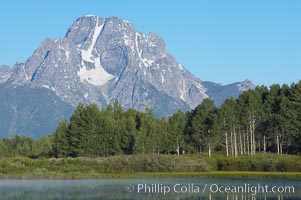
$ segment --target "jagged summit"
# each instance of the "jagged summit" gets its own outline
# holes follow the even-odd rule
[[[26,91],[30,88],[40,88],[57,97],[65,104],[75,107],[79,102],[88,103],[95,102],[101,107],[116,100],[120,102],[124,108],[133,108],[143,110],[151,106],[158,116],[165,116],[174,113],[179,109],[188,110],[198,105],[205,98],[215,98],[217,88],[219,94],[226,86],[202,81],[194,76],[173,57],[166,49],[165,43],[162,38],[154,33],[145,34],[137,31],[132,24],[125,20],[116,17],[104,18],[93,15],[86,15],[77,19],[68,30],[64,38],[54,40],[46,39],[25,62],[17,64],[7,73],[0,69],[0,82],[7,88],[26,87]],[[248,85],[242,83],[231,86],[232,93],[239,94],[243,89],[247,91]],[[219,103],[224,100],[220,94],[216,99]],[[29,119],[35,114],[29,112],[27,118]]]
[[[239,91],[243,91],[242,92],[252,89],[255,89],[256,85],[254,85],[252,81],[248,79],[246,79],[246,80],[242,82],[237,84]]]
[[[10,77],[11,73],[11,68],[10,70],[9,66],[5,65],[1,65],[3,66],[0,66],[0,83],[2,83],[6,81],[8,81],[6,80]]]
[[[82,17],[99,17],[94,14],[88,14]]]

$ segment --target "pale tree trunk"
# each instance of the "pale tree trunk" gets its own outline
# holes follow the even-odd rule
[[[178,156],[180,155],[180,150],[178,138],[177,139],[176,143],[177,142],[176,146],[177,145],[176,151]]]
[[[210,159],[211,157],[211,146],[209,141],[208,154]]]
[[[239,129],[239,136],[240,150],[240,155],[243,155],[243,150],[242,137],[240,127]]]
[[[249,128],[250,140],[250,154],[252,157],[253,153],[253,137],[252,128],[252,124],[249,124]]]
[[[264,142],[263,146],[263,150],[265,154],[266,150],[266,138],[265,135],[263,141],[264,139],[263,144]]]
[[[229,156],[229,152],[228,139],[228,135],[226,131],[225,135],[226,141],[226,152],[227,158]]]
[[[250,149],[249,136],[249,130],[247,127],[246,129],[247,133],[246,131],[247,146],[247,155],[250,155]]]
[[[283,152],[282,149],[283,151],[282,147],[282,143],[280,143],[280,155],[284,154],[283,153]]]
[[[280,155],[282,155],[283,154],[282,149],[283,145],[282,144],[282,135],[280,133],[280,143],[279,141],[280,149]]]
[[[246,154],[246,133],[247,132],[243,131],[243,154]]]
[[[253,115],[252,121],[250,125],[250,131],[251,139],[250,137],[251,143],[251,154],[252,156],[255,155],[256,148],[255,133],[255,120]]]
[[[280,150],[279,139],[278,132],[276,136],[277,148],[277,154],[279,155],[280,154]]]
[[[230,138],[231,148],[231,155],[234,156],[234,151],[233,138],[233,133],[231,130],[230,134]]]
[[[256,153],[256,147],[255,132],[255,118],[253,115],[252,122],[252,126],[253,140],[253,155],[257,154]]]
[[[200,141],[199,152],[200,154],[202,152],[201,145],[201,141],[202,143],[201,135],[199,141]]]
[[[234,131],[234,154],[236,158],[238,155],[237,142],[237,136],[235,130]]]

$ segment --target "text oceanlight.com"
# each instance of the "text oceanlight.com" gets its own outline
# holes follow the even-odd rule
[[[214,193],[226,194],[233,193],[240,194],[244,193],[245,194],[249,194],[253,195],[260,194],[291,194],[295,192],[295,186],[276,185],[278,186],[264,185],[260,184],[252,185],[247,183],[240,185],[226,185],[212,184],[198,185],[193,183],[187,184],[180,184],[168,185],[157,183],[152,184],[145,184],[129,185],[125,188],[128,192],[132,192],[148,194],[161,194],[165,195],[171,193],[209,193],[216,194]]]

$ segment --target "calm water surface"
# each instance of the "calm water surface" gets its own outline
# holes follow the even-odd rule
[[[67,199],[120,200],[162,199],[185,200],[221,199],[230,200],[280,199],[301,200],[301,181],[295,180],[265,179],[254,180],[244,179],[130,179],[126,180],[112,179],[114,180],[107,179],[105,180],[0,180],[0,199],[25,200],[29,199],[32,200],[38,199],[39,200],[58,199],[69,200]]]

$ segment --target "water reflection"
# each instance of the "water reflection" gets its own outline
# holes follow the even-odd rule
[[[0,180],[0,199],[4,199],[25,200],[29,199],[33,200],[37,199],[42,200],[55,199],[57,200],[62,199],[66,200],[70,199],[113,200],[139,200],[143,199],[152,200],[150,199],[163,200],[217,200],[267,200],[271,199],[280,200],[288,199],[293,200],[301,199],[301,181],[278,180],[274,179],[262,180],[230,179],[141,179],[119,180],[112,180]],[[255,196],[254,193],[244,191],[239,193],[225,192],[227,186],[234,188],[240,186],[255,186],[261,184],[271,186],[294,186],[294,193],[268,193],[258,192]],[[210,185],[217,185],[224,189],[218,190],[210,191]],[[184,187],[183,192],[174,191],[175,186],[178,188]],[[163,193],[163,187],[170,188],[170,192]],[[195,189],[199,186],[199,190]],[[185,187],[190,188],[186,190]]]

